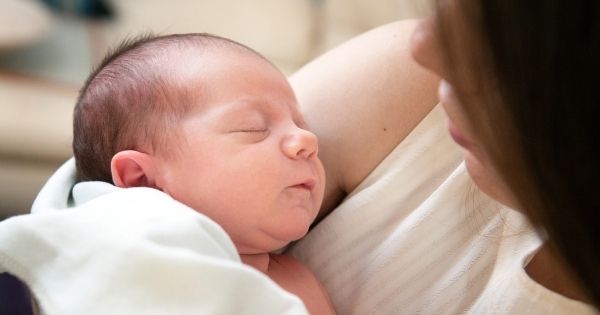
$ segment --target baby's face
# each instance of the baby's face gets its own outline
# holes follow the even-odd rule
[[[323,198],[325,177],[323,166],[317,155],[318,147],[317,137],[309,131],[298,110],[295,97],[285,77],[268,63],[255,56],[233,52],[215,54],[209,65],[203,64],[194,84],[198,84],[202,94],[200,104],[183,121],[173,147],[178,148],[172,157],[164,158],[160,164],[162,177],[161,188],[171,196],[213,219],[223,227],[232,238],[240,253],[256,253],[272,251],[304,236],[317,214]],[[193,72],[193,66],[188,66],[186,71]]]

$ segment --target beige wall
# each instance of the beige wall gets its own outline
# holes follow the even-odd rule
[[[260,51],[288,74],[324,50],[368,29],[394,20],[425,15],[430,9],[429,0],[194,0],[112,0],[118,16],[110,22],[91,22],[69,17],[52,15],[34,0],[1,0],[0,8],[0,26],[0,217],[28,211],[34,197],[50,174],[70,155],[71,127],[71,113],[78,90],[93,64],[103,56],[107,49],[126,36],[148,31],[159,33],[208,32],[232,38]],[[27,6],[35,9],[28,12]]]

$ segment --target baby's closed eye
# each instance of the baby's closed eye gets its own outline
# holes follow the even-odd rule
[[[237,138],[242,139],[243,142],[258,142],[263,140],[267,138],[271,130],[264,124],[260,125],[242,125],[234,127],[230,129],[230,133]]]
[[[243,128],[238,129],[231,131],[233,132],[237,132],[254,133],[259,133],[268,132],[269,130],[268,128],[264,127],[245,127]]]

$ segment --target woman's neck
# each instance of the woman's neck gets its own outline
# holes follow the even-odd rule
[[[547,243],[535,254],[535,255],[525,268],[526,273],[535,281],[550,290],[572,299],[588,303],[592,302],[587,296],[579,283],[572,274],[570,270],[560,257],[555,254]]]

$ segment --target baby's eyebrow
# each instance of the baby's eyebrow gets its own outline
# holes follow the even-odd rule
[[[275,106],[269,102],[259,100],[251,99],[243,99],[236,101],[232,104],[231,112],[257,112],[265,117],[270,117],[276,115],[277,111]]]
[[[232,115],[242,113],[249,113],[253,112],[259,114],[264,119],[279,119],[276,117],[287,117],[293,121],[298,127],[308,130],[308,125],[298,108],[295,104],[272,102],[254,99],[241,99],[233,102],[226,111],[225,115]]]
[[[234,114],[242,112],[255,111],[261,111],[259,106],[254,105],[257,102],[253,102],[245,100],[235,100],[235,101],[222,105],[222,106],[226,107],[222,109],[222,110],[225,115]]]
[[[270,116],[265,110],[262,106],[258,106],[256,102],[240,101],[235,101],[228,104],[222,105],[226,108],[222,108],[219,115],[221,118],[232,123],[236,122],[240,122],[241,119],[251,118],[256,119],[260,118],[262,120],[267,121]]]

